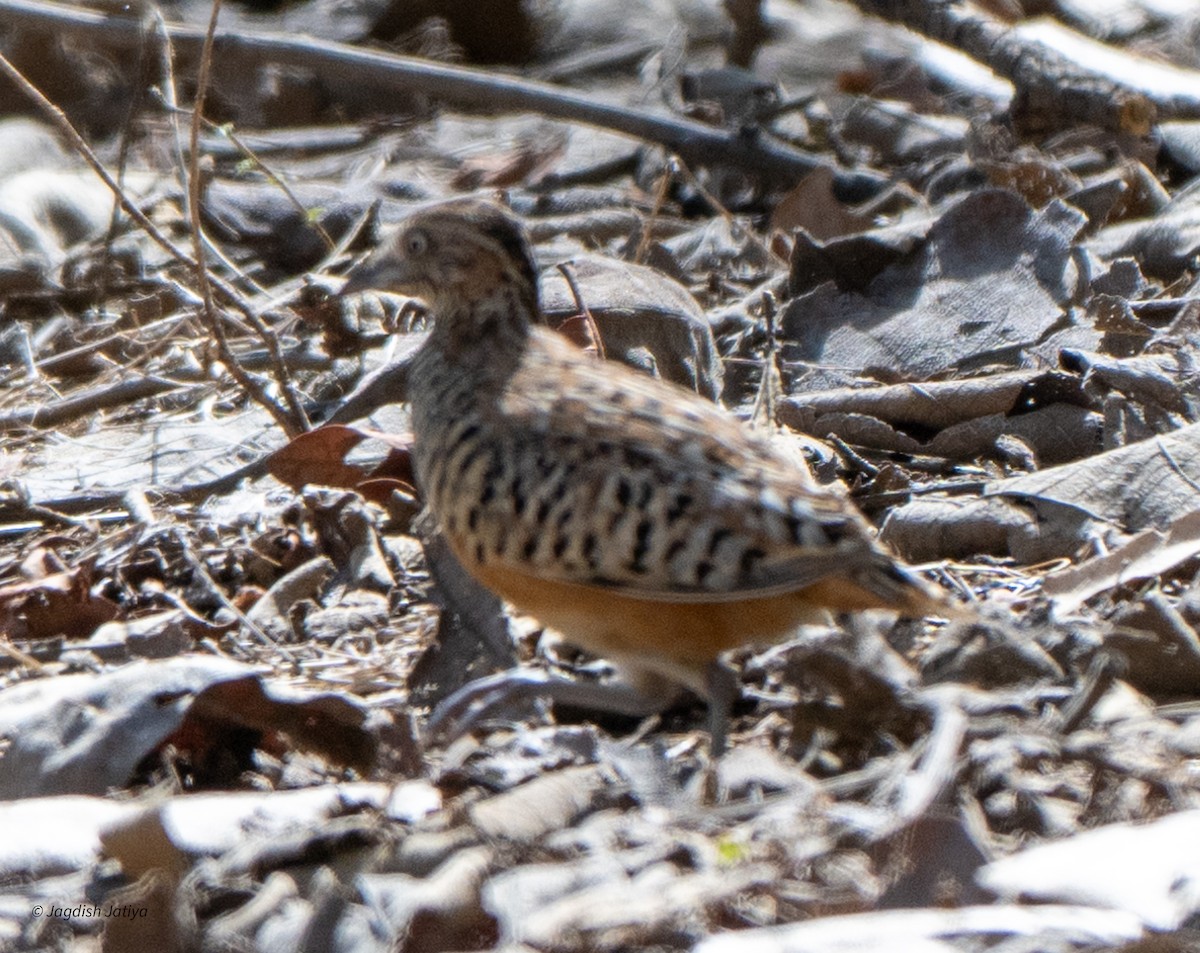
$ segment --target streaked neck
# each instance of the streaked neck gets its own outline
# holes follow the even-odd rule
[[[519,354],[525,345],[536,314],[536,302],[527,294],[521,294],[515,285],[506,283],[490,294],[467,301],[438,301],[434,308],[434,327],[430,341],[453,360],[467,353],[488,360],[497,360],[509,355]]]

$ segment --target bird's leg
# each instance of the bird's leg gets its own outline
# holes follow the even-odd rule
[[[590,682],[573,680],[539,671],[514,670],[476,680],[464,686],[437,706],[426,725],[426,746],[443,745],[468,732],[488,715],[521,702],[540,700],[582,709],[590,709],[636,718],[643,718],[660,712],[674,700],[673,696],[653,695],[625,682]]]
[[[733,706],[740,694],[740,681],[736,672],[729,664],[724,656],[719,656],[709,664],[706,673],[706,692],[709,709],[710,753],[714,760],[720,757],[726,750],[729,722]]]

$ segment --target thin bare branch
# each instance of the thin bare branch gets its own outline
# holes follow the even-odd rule
[[[326,83],[335,98],[338,87],[377,91],[381,113],[395,96],[412,94],[471,109],[493,112],[529,112],[597,127],[658,144],[700,166],[726,165],[792,182],[829,161],[796,150],[764,134],[714,128],[694,121],[642,111],[598,100],[595,96],[533,81],[310,38],[266,33],[218,33],[214,39],[217,55],[226,69],[256,69],[271,63],[303,68]],[[127,47],[135,42],[140,28],[138,21],[37,0],[0,0],[0,15],[9,29],[84,34],[113,46]],[[873,171],[833,169],[840,188],[878,190],[887,180]],[[170,38],[182,54],[199,56],[205,34],[192,26],[170,25]]]
[[[579,313],[585,319],[590,335],[595,343],[598,357],[602,360],[606,358],[605,346],[594,317],[584,299],[573,269],[569,263],[564,262],[557,264],[557,270],[562,274],[568,285]]]
[[[0,54],[0,72],[9,77],[16,85],[38,108],[42,114],[60,133],[101,179],[119,201],[122,209],[134,219],[146,234],[177,260],[190,267],[195,268],[196,262],[159,230],[132,200],[107,170],[63,112],[40,92],[7,58]]]
[[[1058,128],[1080,123],[1094,124],[1111,130],[1145,134],[1155,120],[1200,117],[1200,74],[1141,58],[1091,39],[1057,24],[1041,23],[1012,27],[986,14],[975,5],[941,0],[852,0],[861,11],[901,25],[965,53],[1011,81],[1015,86],[1014,116],[1033,128]]]
[[[289,407],[286,411],[273,399],[259,380],[245,371],[230,348],[213,299],[211,283],[206,264],[206,253],[201,221],[201,198],[202,178],[200,166],[199,136],[211,70],[214,37],[221,7],[221,0],[212,0],[212,8],[200,61],[196,92],[189,133],[188,200],[189,221],[192,237],[196,281],[203,299],[202,316],[217,347],[221,362],[241,388],[268,412],[290,437],[307,430],[307,421],[299,402],[288,386],[283,388]],[[278,352],[278,340],[254,315],[247,315],[273,354]],[[279,382],[284,385],[289,376],[281,360],[279,366]]]

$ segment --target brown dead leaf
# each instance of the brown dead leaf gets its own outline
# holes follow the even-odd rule
[[[298,491],[307,485],[322,485],[353,489],[366,475],[364,468],[344,463],[345,455],[365,439],[365,434],[351,427],[340,425],[327,425],[298,436],[284,447],[272,454],[268,463],[269,472],[277,479]]]
[[[370,480],[393,479],[406,484],[409,492],[414,492],[416,480],[411,457],[412,435],[407,433],[399,434],[391,434],[371,429],[361,430],[366,436],[384,443],[391,448],[386,458],[372,469],[368,476]]]
[[[1105,590],[1161,575],[1200,554],[1200,509],[1186,514],[1175,521],[1166,532],[1150,529],[1135,536],[1123,546],[1103,557],[1090,560],[1078,566],[1052,574],[1045,579],[1043,589],[1060,612],[1071,612],[1093,596]]]
[[[266,683],[261,674],[249,666],[206,656],[186,656],[163,661],[136,662],[102,674],[65,675],[26,682],[0,692],[0,799],[52,794],[98,794],[129,784],[144,761],[172,741],[178,763],[187,765],[195,778],[211,780],[207,769],[224,773],[247,765],[252,746],[284,752],[292,743],[341,764],[365,770],[374,758],[376,739],[365,727],[366,711],[347,698],[328,694],[303,693]]]
[[[810,235],[821,241],[862,231],[872,226],[871,216],[853,211],[837,200],[833,193],[834,177],[832,169],[820,166],[804,177],[776,206],[770,219],[769,234],[780,232],[788,234],[802,228]]]
[[[1082,376],[1062,372],[1029,370],[920,384],[897,384],[870,388],[852,387],[810,392],[783,400],[776,411],[779,423],[820,438],[833,434],[853,445],[904,453],[923,453],[957,460],[997,455],[998,441],[1011,436],[1026,442],[1042,465],[1062,463],[1093,453],[1099,445],[1098,432],[1103,422],[1095,401],[1083,388]]]
[[[60,572],[31,581],[0,587],[0,633],[16,639],[40,639],[58,636],[81,638],[91,634],[98,626],[115,618],[120,610],[112,601],[91,591],[91,571],[86,567],[80,567],[68,572]]]
[[[482,900],[491,886],[491,874],[497,863],[497,848],[472,841],[449,853],[435,868],[422,870],[419,877],[405,873],[365,874],[358,880],[364,896],[374,909],[387,910],[388,924],[397,934],[412,938],[405,946],[412,953],[437,953],[441,951],[480,948],[480,938],[496,935],[496,921],[483,909]]]
[[[271,456],[268,466],[272,475],[298,491],[309,485],[317,485],[356,490],[373,502],[385,504],[394,489],[416,496],[415,481],[410,455],[411,435],[395,435],[337,424],[329,424],[299,436]],[[346,455],[366,439],[374,439],[389,446],[390,450],[382,462],[370,468],[344,462]]]

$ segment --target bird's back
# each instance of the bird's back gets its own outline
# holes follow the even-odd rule
[[[560,583],[596,587],[642,600],[717,604],[798,592],[840,574],[846,581],[841,605],[834,599],[829,608],[903,607],[925,592],[875,545],[864,523],[840,498],[813,485],[806,472],[727,413],[695,395],[611,363],[595,361],[552,332],[534,328],[512,370],[498,375],[484,360],[447,362],[434,349],[413,381],[418,470],[435,515],[469,569],[521,572]]]

